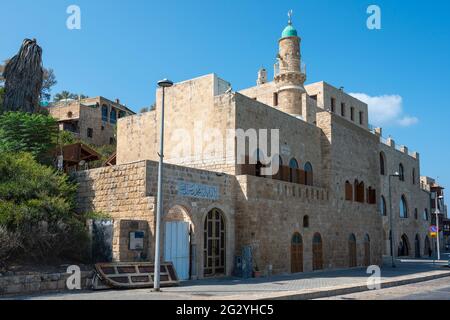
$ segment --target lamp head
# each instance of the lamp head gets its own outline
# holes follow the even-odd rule
[[[163,80],[158,81],[158,83],[157,83],[159,87],[164,88],[172,87],[174,83],[171,81],[167,79],[163,79]]]

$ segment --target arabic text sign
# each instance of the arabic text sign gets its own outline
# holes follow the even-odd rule
[[[202,185],[204,184],[189,183],[180,181],[178,184],[178,194],[183,196],[211,200],[219,200],[219,188],[214,186]]]

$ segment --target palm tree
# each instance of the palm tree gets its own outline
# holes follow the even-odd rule
[[[77,99],[77,96],[67,91],[63,91],[60,93],[58,93],[55,95],[53,100],[56,102],[64,100],[75,99]]]
[[[62,91],[62,92],[55,95],[53,100],[55,101],[53,102],[57,102],[65,100],[76,100],[80,99],[80,100],[88,98],[89,97],[83,94],[77,95],[79,94],[72,93],[68,91]]]

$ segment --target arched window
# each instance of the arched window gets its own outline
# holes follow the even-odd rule
[[[423,212],[423,219],[424,221],[428,221],[429,219],[428,210],[425,208]]]
[[[400,181],[405,181],[404,168],[404,167],[400,162],[399,167],[399,177]]]
[[[313,184],[313,168],[310,162],[308,162],[304,165],[305,177],[305,185],[312,186]]]
[[[357,266],[357,255],[356,240],[356,236],[353,234],[351,234],[348,241],[349,259],[349,267],[352,268]]]
[[[401,257],[405,257],[409,256],[410,252],[410,249],[409,240],[406,234],[403,234],[400,240],[398,250],[398,256]]]
[[[116,109],[112,108],[111,107],[110,119],[110,123],[112,124],[116,124],[117,122],[117,113]]]
[[[352,184],[348,181],[346,181],[345,186],[345,199],[348,201],[353,201],[353,189]]]
[[[416,183],[416,171],[414,167],[412,170],[412,182],[414,186]]]
[[[384,197],[385,196],[381,196],[380,201],[380,212],[382,216],[387,216],[386,201]]]
[[[303,219],[303,227],[305,228],[309,228],[310,223],[309,220],[309,216],[307,215],[305,215]]]
[[[296,273],[303,272],[303,242],[302,237],[299,233],[295,233],[292,238],[291,241],[291,271],[292,273]]]
[[[102,121],[104,122],[108,122],[108,106],[104,104],[103,106],[102,104]]]
[[[371,187],[370,186],[367,190],[367,203],[372,204],[376,204],[376,190]]]
[[[292,158],[289,163],[290,175],[290,179],[289,181],[293,183],[298,183],[299,178],[298,176],[298,172],[299,166],[297,160],[294,158]]]
[[[371,261],[370,244],[370,237],[367,233],[364,239],[364,266],[369,266],[371,265]]]
[[[399,205],[400,213],[400,218],[406,218],[408,217],[408,213],[407,204],[405,196],[402,196],[400,202],[400,207]]]
[[[385,169],[386,165],[385,160],[385,156],[383,152],[381,152],[380,155],[380,174],[382,175],[386,175],[386,171]]]
[[[355,195],[355,198],[356,202],[364,203],[365,199],[365,187],[364,182],[359,182],[361,183],[357,184]],[[357,182],[358,181],[355,181],[355,185]]]

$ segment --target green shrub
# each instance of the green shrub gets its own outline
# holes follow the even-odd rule
[[[67,175],[56,172],[51,168],[38,163],[30,153],[0,153],[0,225],[7,229],[11,233],[22,235],[20,252],[16,252],[16,257],[30,261],[48,262],[60,260],[81,261],[85,258],[89,241],[85,224],[86,217],[82,215],[77,215],[74,210],[75,204],[76,185],[70,181]]]

